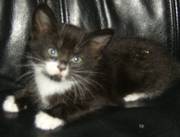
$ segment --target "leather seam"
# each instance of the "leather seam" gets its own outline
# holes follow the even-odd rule
[[[171,48],[171,53],[175,56],[177,57],[177,53],[178,41],[179,38],[177,37],[178,35],[177,27],[178,19],[176,19],[176,15],[178,14],[176,10],[174,10],[178,7],[174,7],[177,5],[175,5],[175,1],[178,1],[176,0],[169,0],[168,3],[168,9],[169,11],[167,17],[168,15],[167,23],[169,31],[167,32],[171,34],[169,35],[167,41],[168,39],[167,43],[170,47],[168,48]]]

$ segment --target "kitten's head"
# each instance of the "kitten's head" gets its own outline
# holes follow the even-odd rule
[[[113,33],[110,29],[101,30],[94,32],[89,33],[75,26],[62,24],[58,26],[54,15],[48,7],[44,5],[40,5],[36,10],[33,17],[32,28],[32,34],[30,43],[31,57],[32,62],[35,69],[42,73],[46,76],[53,80],[58,81],[69,80],[82,79],[82,77],[88,77],[95,73],[102,56],[102,51],[106,45],[107,45],[111,38]]]

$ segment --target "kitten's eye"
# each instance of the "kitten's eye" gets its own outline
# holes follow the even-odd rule
[[[57,57],[58,55],[58,53],[56,49],[54,48],[49,48],[48,50],[48,54],[52,57]]]
[[[83,61],[81,57],[77,56],[74,56],[71,60],[72,62],[78,64],[82,63],[82,61]]]

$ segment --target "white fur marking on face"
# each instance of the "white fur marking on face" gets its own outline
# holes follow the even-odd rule
[[[46,97],[51,95],[58,94],[62,94],[66,92],[68,90],[72,88],[72,86],[76,84],[76,82],[75,81],[65,80],[60,81],[60,82],[52,80],[46,76],[42,73],[42,68],[35,64],[34,65],[35,76],[35,80],[38,90],[39,94],[41,98],[42,103],[46,106],[47,104],[48,106],[48,103],[46,99]]]
[[[65,80],[66,77],[69,73],[69,67],[67,65],[67,68],[61,72],[62,76],[62,80]]]
[[[6,98],[4,102],[3,101],[3,106],[2,106],[4,111],[12,113],[16,113],[20,111],[19,110],[17,104],[16,105],[14,96],[9,96],[7,97]]]
[[[54,61],[47,61],[45,65],[46,72],[50,75],[55,75],[59,74],[60,70],[59,72],[58,66],[58,62]]]
[[[138,101],[136,100],[147,98],[147,95],[143,93],[132,93],[134,94],[130,94],[128,95],[123,98],[125,102],[129,102]]]
[[[65,124],[64,120],[57,118],[51,116],[44,112],[40,111],[37,115],[36,113],[35,120],[35,125],[36,127],[41,129],[44,130],[52,130],[60,126],[63,126]]]

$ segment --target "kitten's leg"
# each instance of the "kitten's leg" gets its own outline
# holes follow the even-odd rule
[[[64,120],[57,117],[53,117],[53,116],[48,114],[48,113],[41,111],[40,111],[36,114],[35,119],[35,126],[40,129],[45,130],[52,130],[56,128],[64,125],[65,123],[65,121]]]
[[[14,113],[18,113],[19,111],[18,105],[17,105],[15,100],[15,96],[11,95],[12,96],[7,96],[5,100],[2,105],[3,110],[6,112]]]
[[[40,111],[40,112],[36,114],[35,119],[35,126],[43,130],[52,130],[58,127],[62,127],[63,126],[68,122],[73,121],[73,120],[78,118],[83,115],[90,112],[90,110],[88,109],[82,109],[82,107],[74,106],[72,104],[70,105],[59,105],[48,110]]]
[[[18,92],[14,95],[11,95],[7,96],[5,100],[2,105],[3,111],[13,113],[17,113],[21,110],[27,109],[26,100],[27,102],[27,93],[23,90],[22,90]]]
[[[57,106],[59,107],[54,107],[50,109],[46,110],[42,110],[37,113],[35,117],[35,126],[40,129],[45,130],[52,130],[58,127],[64,126],[65,122],[66,124],[65,119],[62,114],[63,114],[62,111],[63,113],[62,108],[64,108],[60,105]]]

